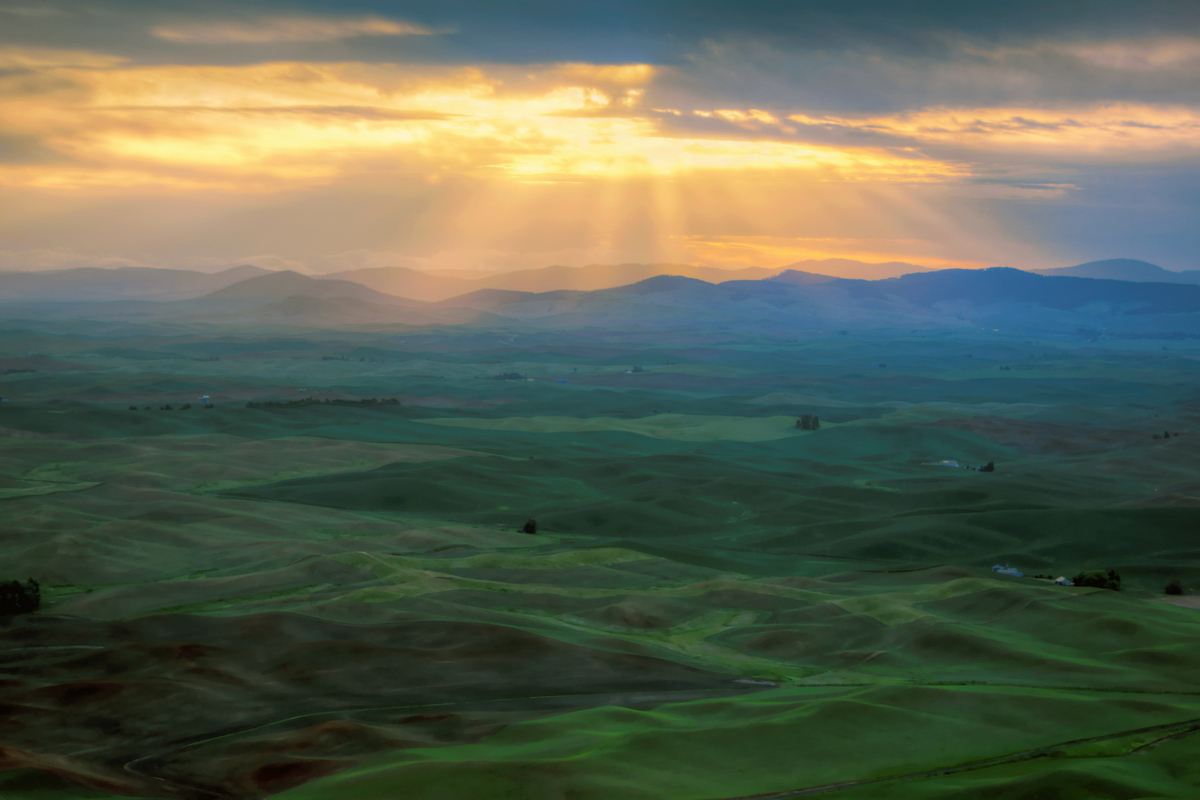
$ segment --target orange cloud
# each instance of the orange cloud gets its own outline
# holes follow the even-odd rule
[[[71,164],[0,169],[0,181],[39,186],[98,186],[111,175],[117,187],[152,182],[179,187],[244,181],[246,188],[324,183],[359,171],[435,174],[448,171],[544,180],[585,177],[666,176],[695,171],[768,170],[805,173],[814,180],[942,180],[962,173],[958,167],[921,157],[874,148],[848,148],[776,139],[665,136],[658,121],[638,111],[643,86],[654,78],[654,66],[566,64],[535,68],[516,79],[511,69],[405,67],[396,65],[277,63],[230,67],[190,66],[82,68],[53,66],[42,71],[64,87],[54,92],[0,94],[0,126],[40,141],[69,159]],[[724,119],[777,124],[775,116],[755,109],[718,111]]]
[[[70,67],[83,68],[110,68],[126,63],[126,58],[89,52],[48,48],[16,47],[7,47],[0,50],[0,69],[29,70]]]
[[[420,25],[373,16],[342,19],[300,16],[287,16],[248,21],[189,22],[156,27],[151,31],[154,36],[173,42],[211,44],[295,42],[317,42],[364,36],[428,35],[434,31]]]

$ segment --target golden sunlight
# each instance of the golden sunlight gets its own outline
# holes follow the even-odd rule
[[[98,59],[82,67],[49,59],[41,70],[59,88],[33,95],[6,91],[0,97],[0,124],[10,131],[38,139],[70,163],[3,167],[0,181],[18,185],[83,188],[106,184],[113,188],[157,184],[165,188],[225,187],[235,181],[244,189],[268,190],[298,185],[317,185],[360,172],[489,174],[543,180],[589,177],[667,176],[692,171],[776,170],[820,180],[938,181],[961,174],[959,167],[916,155],[875,148],[816,145],[786,139],[665,135],[658,117],[639,108],[643,87],[656,74],[653,66],[569,64],[528,69],[412,68],[394,65],[277,63],[236,67],[184,66],[121,68]],[[723,110],[716,113],[731,122],[778,123],[768,112]],[[41,63],[26,55],[25,65]]]

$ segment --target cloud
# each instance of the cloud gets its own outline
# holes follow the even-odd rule
[[[838,45],[817,43],[802,49],[767,39],[715,37],[699,46],[677,65],[662,71],[647,97],[647,103],[658,108],[718,108],[803,109],[810,113],[885,113],[932,107],[1077,105],[1087,103],[1192,103],[1200,90],[1200,42],[1199,36],[1052,39],[1027,38],[1000,43],[954,32],[929,32],[908,48],[862,40]]]
[[[301,42],[319,42],[367,36],[432,35],[434,31],[421,25],[374,16],[350,18],[328,18],[300,16],[266,18],[253,21],[188,22],[157,26],[150,31],[156,37],[173,42],[207,44],[219,44]]]
[[[99,69],[115,67],[127,62],[127,58],[86,51],[30,47],[6,46],[0,48],[0,69],[9,70],[42,70],[52,68],[82,68]]]
[[[653,79],[653,66],[585,67],[577,64],[509,69],[412,68],[403,65],[272,63],[229,67],[157,66],[99,69],[54,68],[44,71],[66,88],[0,97],[0,131],[37,139],[63,157],[63,164],[0,169],[0,182],[55,188],[133,187],[147,184],[190,190],[207,182],[219,189],[241,184],[244,191],[268,191],[298,185],[322,185],[348,174],[364,173],[441,178],[448,174],[469,174],[525,180],[666,176],[698,171],[776,171],[802,173],[816,180],[943,180],[960,174],[960,168],[914,153],[791,141],[786,136],[747,138],[734,126],[735,136],[674,134],[638,109],[640,87]],[[780,123],[767,112],[722,110],[719,117],[732,122]]]
[[[51,6],[5,6],[0,8],[0,13],[8,14],[14,16],[29,18],[41,18],[59,16],[66,16],[71,13],[62,9]]]
[[[1053,158],[1068,163],[1097,158],[1112,162],[1134,163],[1175,158],[1185,151],[1193,156],[1200,151],[1200,106],[1115,103],[1046,108],[1014,107],[970,108],[933,108],[886,116],[852,117],[789,115],[788,120],[803,126],[857,130],[896,137],[926,145],[952,146],[960,151],[1005,152],[1010,160]]]
[[[1107,68],[1140,71],[1194,67],[1196,61],[1200,59],[1200,39],[1181,37],[1162,37],[1153,39],[1126,41],[1109,41],[1063,44],[1059,48],[1063,52],[1081,59]]]
[[[470,47],[463,36],[428,57],[455,63],[388,63],[392,43],[379,39],[335,45],[337,61],[281,61],[278,49],[164,46],[163,42],[256,44],[431,32],[381,17],[264,16],[224,22],[139,17],[104,32],[118,56],[50,48],[0,48],[0,194],[15,215],[0,223],[13,249],[64,246],[101,254],[150,251],[144,262],[169,266],[191,258],[324,270],[331,262],[498,269],[567,261],[674,260],[775,266],[809,256],[1038,265],[1036,251],[1055,241],[1087,242],[1156,220],[1170,220],[1171,237],[1120,233],[1132,253],[1151,260],[1185,238],[1194,253],[1194,164],[1200,163],[1200,40],[1182,29],[1168,37],[1132,34],[1052,39],[1045,31],[987,38],[956,32],[810,39],[803,47],[787,37],[716,33],[702,46],[690,40],[673,50],[625,45],[611,61],[612,43],[588,44],[535,27],[488,29],[503,45],[483,43],[475,15]],[[1178,181],[1177,199],[1163,200],[1164,181]],[[46,24],[8,17],[13,26]]]

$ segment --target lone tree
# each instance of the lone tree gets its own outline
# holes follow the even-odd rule
[[[525,523],[521,530],[521,532],[528,534],[536,534],[537,530],[537,521],[533,518],[529,518]]]
[[[1168,581],[1164,588],[1164,592],[1169,595],[1182,595],[1184,592],[1182,583],[1179,578],[1175,578]]]
[[[29,613],[38,609],[40,605],[40,585],[31,577],[25,585],[15,580],[5,583],[0,583],[0,616],[7,616],[24,613]]]
[[[1075,576],[1072,581],[1075,586],[1093,587],[1121,591],[1121,578],[1113,569],[1108,571],[1098,570],[1084,571]]]
[[[797,420],[796,427],[805,430],[815,430],[819,429],[819,418],[815,415],[806,415]]]

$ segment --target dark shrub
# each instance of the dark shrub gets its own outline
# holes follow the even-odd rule
[[[1180,579],[1176,578],[1168,581],[1164,588],[1164,592],[1169,595],[1182,595],[1184,592],[1182,583]]]
[[[15,580],[5,583],[0,583],[0,616],[7,616],[15,614],[29,613],[38,609],[40,605],[40,588],[38,582],[31,578],[25,585]]]
[[[1074,586],[1094,587],[1119,591],[1121,586],[1120,576],[1113,570],[1106,571],[1100,570],[1083,571],[1072,579]]]

